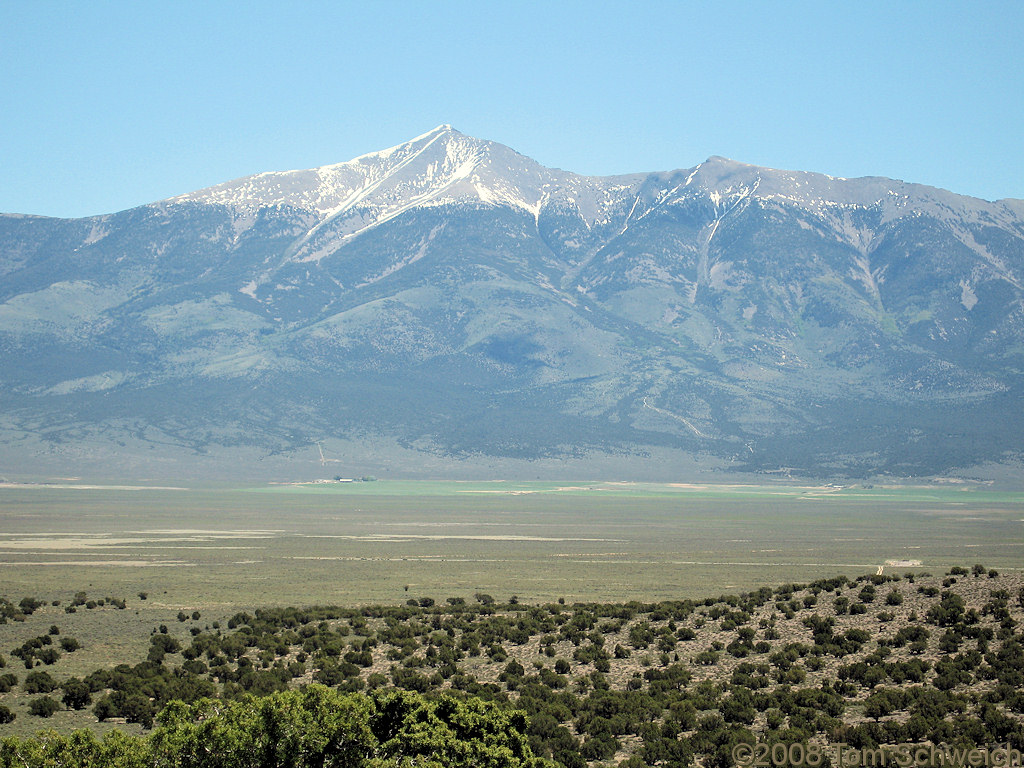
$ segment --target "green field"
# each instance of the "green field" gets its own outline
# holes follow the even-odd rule
[[[242,489],[122,490],[106,488],[0,487],[0,592],[13,597],[31,594],[47,599],[68,599],[76,590],[131,599],[141,590],[151,594],[146,607],[208,611],[260,605],[397,603],[413,596],[517,595],[524,600],[617,600],[692,597],[833,575],[870,573],[890,560],[917,560],[925,571],[979,561],[1009,571],[1024,564],[1024,495],[969,488],[826,488],[740,485],[700,486],[630,483],[383,482],[268,486]]]

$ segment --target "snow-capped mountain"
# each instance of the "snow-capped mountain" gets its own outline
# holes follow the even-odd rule
[[[258,174],[171,199],[171,203],[204,203],[228,207],[234,212],[236,232],[253,225],[255,211],[276,206],[307,214],[312,225],[288,255],[295,261],[317,261],[336,252],[346,242],[414,208],[459,204],[512,207],[528,213],[536,220],[542,207],[560,207],[575,212],[588,227],[608,223],[610,211],[638,188],[643,176],[601,179],[548,169],[504,146],[463,135],[445,124],[404,144],[341,163],[308,170]]]
[[[464,135],[445,124],[404,144],[336,164],[308,170],[258,174],[174,198],[169,202],[200,202],[226,205],[243,211],[276,205],[303,210],[317,215],[321,222],[355,210],[376,211],[379,222],[413,206],[473,201],[516,206],[535,213],[542,202],[553,194],[600,190],[608,186],[601,180],[548,169],[504,146]]]
[[[0,215],[0,434],[7,463],[74,462],[85,444],[96,455],[174,457],[238,452],[303,461],[314,439],[373,450],[388,444],[413,463],[505,457],[659,456],[649,475],[666,474],[698,456],[700,465],[773,471],[781,466],[812,474],[928,473],[1017,458],[1024,442],[1020,394],[1024,340],[1024,201],[987,202],[920,185],[879,178],[847,179],[757,167],[713,157],[691,169],[611,177],[589,177],[544,167],[506,147],[441,126],[402,145],[317,169],[258,174],[119,213],[76,220]]]

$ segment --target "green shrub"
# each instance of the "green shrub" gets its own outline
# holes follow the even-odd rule
[[[42,696],[31,701],[29,705],[29,712],[33,715],[38,717],[47,718],[51,717],[54,713],[60,709],[58,702],[48,696]]]
[[[57,688],[57,684],[47,672],[43,671],[34,671],[27,674],[23,684],[23,688],[26,693],[49,693]]]

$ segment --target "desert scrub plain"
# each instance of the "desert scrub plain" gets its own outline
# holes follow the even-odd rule
[[[0,487],[0,595],[48,595],[68,602],[76,591],[128,598],[131,612],[162,621],[158,608],[201,612],[212,619],[263,606],[392,604],[405,601],[409,594],[471,597],[475,592],[520,596],[524,602],[670,600],[756,590],[765,585],[874,572],[888,561],[917,561],[938,573],[969,559],[1006,572],[1020,568],[1024,529],[1024,494],[998,492],[986,487],[823,487],[788,485],[710,485],[609,482],[423,482],[382,480],[375,482],[180,489],[44,486]],[[126,632],[119,626],[106,641],[117,646]],[[151,593],[146,603],[131,598],[140,590]],[[8,642],[0,630],[0,649]]]
[[[299,765],[324,760],[323,707],[350,715],[341,731],[363,733],[362,751],[343,764],[390,765],[431,753],[445,765],[627,765],[733,765],[732,746],[745,742],[873,745],[915,743],[1024,747],[1024,578],[974,563],[934,573],[906,570],[818,579],[709,598],[650,602],[525,602],[513,596],[427,597],[410,590],[406,605],[257,609],[219,618],[182,611],[132,616],[151,596],[78,594],[69,602],[10,595],[1,608],[5,625],[2,678],[0,765],[53,765],[61,749],[98,755],[100,742],[85,736],[26,737],[48,726],[68,735],[77,728],[128,734],[106,739],[109,765]],[[135,633],[120,664],[95,662],[84,621],[122,616]],[[269,722],[313,711],[290,730],[288,740],[267,732]],[[247,735],[219,743],[210,736],[233,728]]]

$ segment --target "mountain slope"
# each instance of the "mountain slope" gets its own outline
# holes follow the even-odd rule
[[[120,213],[76,220],[0,215],[0,396],[5,464],[18,472],[47,457],[74,465],[85,451],[131,467],[141,453],[178,472],[199,457],[245,455],[308,468],[314,439],[373,452],[392,445],[409,471],[451,462],[651,456],[650,473],[669,475],[682,465],[826,475],[927,474],[1019,457],[1024,430],[1020,373],[1024,365],[1024,203],[988,202],[888,179],[846,179],[761,168],[714,157],[690,170],[601,178],[548,169],[508,148],[442,126],[403,145],[319,169],[260,174]]]

